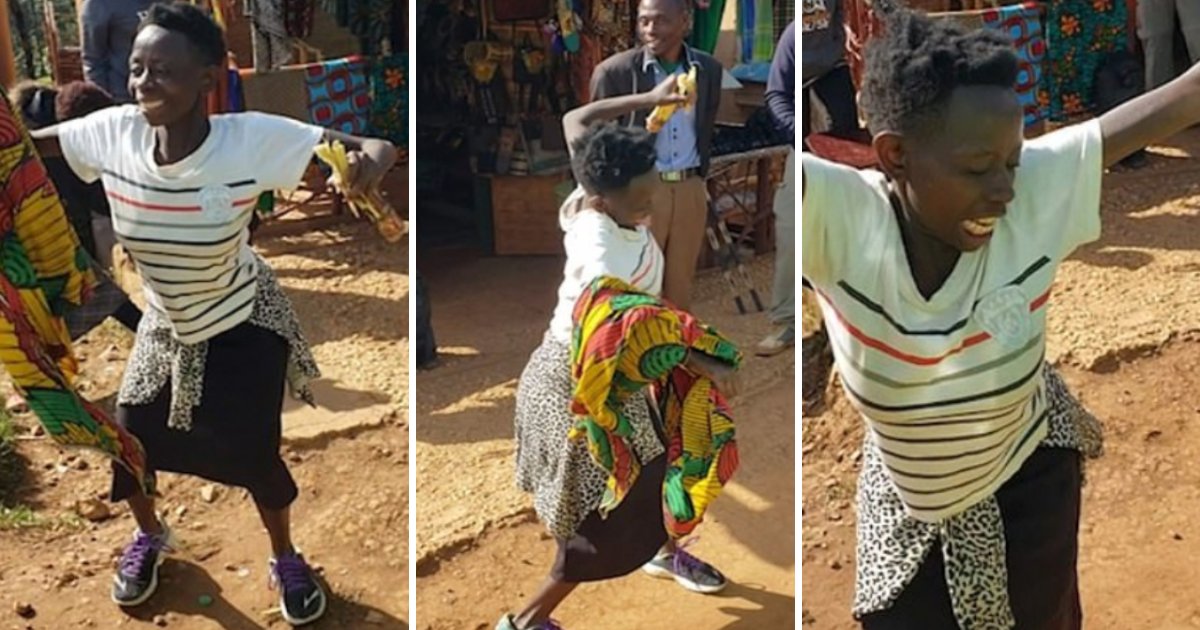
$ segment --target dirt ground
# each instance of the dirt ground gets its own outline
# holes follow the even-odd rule
[[[388,409],[372,427],[285,441],[286,457],[302,493],[293,510],[294,539],[312,562],[319,566],[332,594],[329,612],[314,628],[407,628],[407,452],[408,246],[388,245],[366,224],[355,222],[305,226],[286,221],[264,227],[257,246],[274,268],[295,305],[324,376],[317,391],[329,394],[318,402],[333,413],[350,413],[360,400],[383,401]],[[0,474],[0,497],[5,505],[28,505],[39,523],[32,527],[0,529],[0,582],[3,586],[0,628],[60,630],[67,628],[177,628],[181,630],[277,628],[288,627],[274,612],[278,596],[268,588],[269,546],[252,504],[241,490],[219,488],[210,502],[202,480],[163,474],[161,508],[180,540],[181,550],[163,566],[160,591],[151,602],[126,614],[108,601],[114,560],[135,527],[124,505],[112,506],[113,516],[94,524],[71,514],[77,501],[106,497],[109,477],[107,463],[97,456],[64,451],[44,439],[32,438],[33,417],[17,417],[17,460]],[[111,319],[79,343],[85,394],[111,403],[133,338]],[[32,604],[36,616],[23,620],[14,611],[17,603]]]
[[[1101,240],[1079,252],[1061,268],[1051,303],[1049,353],[1081,400],[1106,426],[1106,456],[1088,465],[1081,526],[1080,577],[1086,629],[1200,628],[1196,558],[1200,552],[1200,527],[1195,516],[1200,508],[1200,403],[1195,394],[1195,377],[1200,361],[1200,163],[1188,157],[1200,154],[1200,131],[1192,130],[1153,152],[1151,165],[1144,170],[1112,173],[1106,177],[1103,200],[1104,231]],[[802,451],[803,475],[802,498],[803,627],[815,630],[850,630],[858,628],[850,616],[854,576],[854,495],[862,430],[860,420],[835,384],[828,391],[826,407],[803,420]]]
[[[561,261],[553,258],[481,258],[467,251],[422,251],[419,265],[431,292],[435,332],[443,353],[440,366],[417,374],[417,574],[419,627],[429,630],[490,630],[503,613],[517,607],[541,583],[552,560],[555,546],[531,512],[531,500],[514,487],[512,426],[515,386],[523,366],[545,331],[561,277]],[[582,588],[556,614],[567,627],[595,630],[660,627],[656,620],[671,618],[671,625],[702,630],[783,628],[792,626],[795,612],[794,533],[794,403],[795,353],[788,352],[766,360],[747,354],[741,394],[733,403],[743,466],[709,513],[694,551],[726,573],[732,584],[721,596],[700,596],[641,574]],[[738,316],[720,275],[707,274],[699,281],[695,311],[749,351],[768,327],[764,315]],[[770,257],[754,262],[752,273],[764,299],[769,298]]]

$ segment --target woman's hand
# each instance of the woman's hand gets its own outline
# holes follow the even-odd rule
[[[349,165],[348,181],[340,182],[339,188],[349,197],[359,197],[364,195],[382,180],[386,172],[370,155],[362,151],[352,151],[347,153],[347,161]],[[331,176],[330,183],[334,184],[335,176]]]
[[[678,82],[676,74],[666,78],[651,91],[647,93],[650,100],[649,106],[654,107],[662,105],[683,105],[689,102],[689,97],[678,93]]]
[[[728,398],[736,397],[740,388],[740,380],[737,368],[727,363],[699,353],[693,352],[688,355],[685,365],[691,371],[711,380],[719,391]]]
[[[334,185],[348,198],[362,197],[377,186],[394,165],[398,157],[397,149],[391,142],[374,138],[362,138],[327,129],[325,140],[341,142],[347,150],[348,173],[346,181],[337,182],[333,176],[329,181],[329,185]]]

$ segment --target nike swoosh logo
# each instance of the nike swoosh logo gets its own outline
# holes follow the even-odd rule
[[[305,598],[303,604],[305,608],[309,607],[312,603],[322,596],[322,591],[318,589]]]
[[[127,584],[124,578],[118,575],[114,577],[114,581],[118,588],[123,591],[127,589]]]

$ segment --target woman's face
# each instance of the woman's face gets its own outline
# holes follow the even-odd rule
[[[985,246],[1014,196],[1014,182],[1023,141],[1023,112],[1014,90],[988,86],[958,88],[951,96],[941,128],[917,135],[892,140],[900,146],[877,145],[894,179],[906,192],[910,210],[925,231],[944,243],[964,252],[974,251]]]
[[[622,189],[601,195],[602,202],[606,211],[614,220],[623,225],[643,224],[648,222],[658,190],[663,185],[656,170],[653,169],[632,179],[629,185]]]
[[[142,29],[135,39],[130,59],[129,91],[135,98],[147,120],[153,126],[163,126],[183,120],[193,112],[202,96],[210,90],[213,84],[212,68],[200,63],[200,57],[186,37],[180,33],[152,25]]]

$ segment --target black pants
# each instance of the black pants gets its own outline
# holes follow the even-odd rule
[[[1074,450],[1040,447],[996,494],[1004,525],[1009,595],[1018,630],[1080,630],[1082,619],[1077,576],[1078,535],[1081,485],[1081,455]],[[863,630],[959,630],[952,612],[940,544],[935,544],[909,585],[889,609],[866,615],[861,619]]]
[[[830,134],[836,136],[853,136],[859,129],[855,89],[849,67],[843,66],[831,71],[802,90],[802,139],[811,133],[810,101],[812,93],[816,95],[824,106],[831,119]]]
[[[298,495],[298,488],[279,453],[281,440],[281,416],[289,348],[285,340],[273,332],[248,323],[244,323],[209,340],[201,405],[194,410],[191,431],[184,431],[168,427],[171,383],[166,383],[152,402],[144,405],[118,405],[116,420],[140,440],[145,449],[149,469],[195,475],[215,482],[247,489],[257,504],[269,509],[281,509],[290,505]],[[138,481],[121,466],[113,464],[112,501],[126,500],[138,490]]]
[[[416,361],[418,368],[424,368],[430,366],[437,358],[437,347],[432,324],[432,309],[429,299],[427,287],[419,271],[415,274],[416,310]]]

